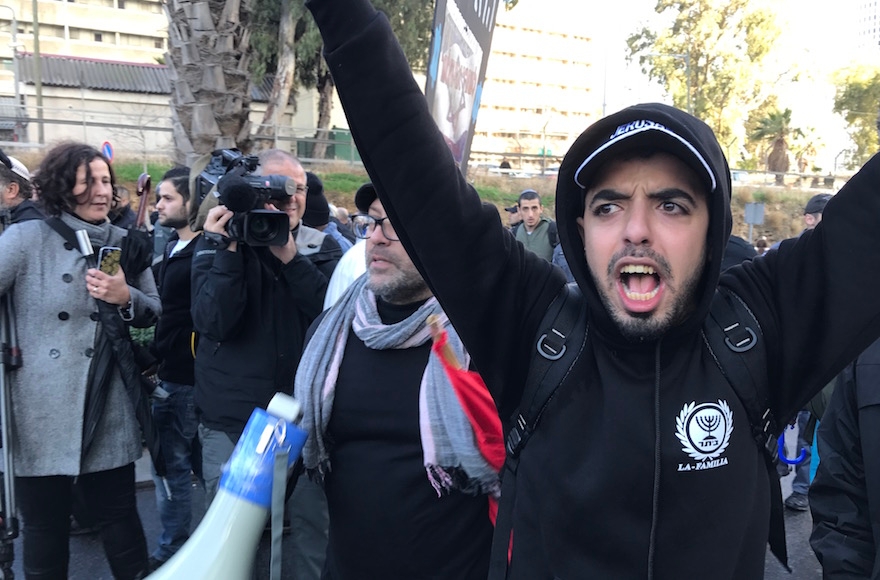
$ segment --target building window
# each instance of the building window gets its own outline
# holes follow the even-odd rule
[[[163,41],[160,39],[155,39],[154,42],[154,48],[159,49],[163,49]]]
[[[103,40],[102,33],[98,32],[94,33],[94,41],[97,42],[102,42]]]
[[[125,9],[125,0],[117,0],[117,3],[118,9]]]

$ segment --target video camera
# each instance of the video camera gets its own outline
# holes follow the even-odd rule
[[[264,204],[275,200],[288,201],[296,191],[295,180],[279,175],[253,175],[260,163],[256,156],[246,156],[236,149],[221,149],[213,152],[209,163],[196,179],[194,194],[200,203],[216,187],[215,194],[221,203],[236,214],[226,223],[227,234],[234,240],[253,246],[281,246],[287,243],[290,228],[288,215],[284,212],[263,209]]]

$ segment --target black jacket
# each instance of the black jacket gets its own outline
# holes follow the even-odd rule
[[[47,217],[32,200],[28,199],[11,208],[10,212],[11,222],[16,223],[37,219],[44,219]]]
[[[809,541],[823,567],[825,580],[863,579],[880,580],[880,461],[880,341],[877,341],[844,370],[821,420],[818,431],[818,447],[821,460],[809,493],[814,529]]]
[[[158,269],[157,284],[163,308],[155,332],[155,351],[160,361],[158,375],[160,379],[184,385],[194,385],[193,326],[191,311],[191,271],[192,259],[200,235],[192,239],[186,247],[173,256],[168,257],[168,252],[172,249],[179,239],[176,232],[169,241],[165,251],[165,256]]]
[[[195,402],[201,422],[212,429],[239,435],[255,407],[264,408],[276,392],[292,393],[294,376],[309,325],[321,312],[329,278],[341,254],[338,244],[327,236],[303,225],[293,232],[297,235],[298,252],[295,258],[285,266],[266,248],[239,244],[236,252],[213,249],[202,236],[197,243],[192,263],[192,320],[199,335],[195,366]]]
[[[622,337],[600,301],[587,266],[576,224],[584,194],[572,177],[581,160],[567,158],[560,171],[556,206],[560,238],[574,277],[588,302],[590,325],[579,364],[545,409],[541,425],[519,458],[510,578],[638,578],[673,579],[705,577],[754,579],[763,577],[770,499],[768,473],[762,454],[752,437],[744,409],[705,346],[701,331],[719,280],[720,264],[731,227],[729,172],[710,196],[707,262],[690,317],[655,341],[631,342]],[[460,173],[393,38],[389,23],[364,0],[310,0],[308,4],[324,37],[325,54],[356,143],[398,235],[456,327],[507,421],[519,403],[541,318],[565,282],[560,270],[523,249],[502,225],[495,207],[485,206]],[[875,295],[880,273],[873,267],[880,242],[880,157],[872,160],[827,206],[822,224],[812,233],[759,260],[732,268],[719,281],[743,298],[756,316],[767,339],[772,411],[784,422],[880,333],[880,304]],[[705,411],[726,424],[712,457],[701,454],[691,442],[690,420]]]

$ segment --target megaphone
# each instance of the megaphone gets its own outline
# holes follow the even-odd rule
[[[295,425],[302,413],[299,403],[288,395],[277,392],[265,410],[259,409],[254,410],[228,462],[224,467],[217,495],[196,530],[178,552],[147,579],[152,580],[250,580],[258,543],[266,524],[271,505],[272,485],[276,453],[288,452],[288,470],[300,455],[308,434]]]

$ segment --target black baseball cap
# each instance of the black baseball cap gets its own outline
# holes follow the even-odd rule
[[[360,212],[367,213],[371,204],[379,197],[372,183],[366,183],[358,189],[355,195],[355,205]]]
[[[811,214],[820,213],[824,212],[825,207],[832,196],[831,194],[824,193],[822,194],[817,194],[810,198],[804,209],[804,215]]]
[[[568,154],[576,154],[580,150],[582,159],[574,172],[574,182],[584,190],[588,187],[598,171],[610,160],[635,150],[645,150],[669,153],[690,166],[706,185],[709,192],[714,192],[727,170],[726,164],[713,163],[713,156],[709,149],[718,147],[714,135],[703,135],[700,126],[690,122],[698,120],[689,116],[670,114],[666,106],[653,104],[639,107],[632,107],[598,122],[584,133]]]
[[[503,209],[507,212],[512,213],[518,213],[519,209],[517,205],[513,205],[515,206],[506,207]]]

